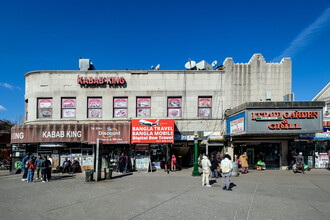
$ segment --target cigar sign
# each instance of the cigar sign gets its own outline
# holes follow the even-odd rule
[[[173,143],[174,141],[174,119],[132,119],[132,127],[131,142],[134,143]]]

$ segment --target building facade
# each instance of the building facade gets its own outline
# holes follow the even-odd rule
[[[224,146],[222,135],[226,132],[225,117],[225,111],[245,102],[268,101],[282,101],[283,97],[291,94],[291,58],[285,58],[279,63],[266,62],[261,54],[254,54],[248,63],[242,64],[234,63],[232,58],[226,58],[222,66],[214,70],[200,70],[170,71],[166,70],[146,71],[123,71],[89,70],[65,71],[56,70],[50,71],[33,71],[25,74],[25,100],[26,104],[24,124],[13,128],[11,138],[15,155],[19,156],[25,151],[51,154],[58,159],[58,165],[64,157],[79,158],[83,165],[86,160],[86,167],[92,166],[95,153],[95,144],[96,138],[103,139],[105,153],[108,157],[107,161],[111,164],[113,156],[119,152],[126,152],[134,157],[147,155],[156,162],[160,162],[173,153],[179,157],[182,165],[192,165],[193,156],[193,135],[196,130],[199,135],[200,151],[221,151]],[[173,139],[152,140],[142,143],[133,140],[132,124],[137,122],[147,127],[152,128],[166,123],[173,124],[166,129],[173,130]]]

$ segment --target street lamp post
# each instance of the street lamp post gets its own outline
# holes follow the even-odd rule
[[[194,168],[192,174],[192,176],[200,176],[200,174],[198,168],[198,134],[196,131],[194,134],[195,153],[195,155]]]

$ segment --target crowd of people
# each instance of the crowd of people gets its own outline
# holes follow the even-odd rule
[[[35,179],[36,180],[42,180],[43,183],[48,182],[51,180],[51,176],[53,163],[53,159],[49,156],[43,156],[39,155],[36,157],[27,153],[25,157],[23,158],[22,163],[23,172],[22,181],[26,181],[28,183],[33,183]],[[65,173],[73,173],[78,172],[80,168],[80,164],[77,160],[73,160],[72,162],[66,158],[65,157],[65,161],[64,161],[62,166],[58,168],[60,172]],[[37,176],[34,180],[34,175],[36,171]]]
[[[127,173],[132,171],[132,166],[131,159],[128,155],[128,154],[118,152],[117,156],[115,157],[116,163],[116,172],[119,173]]]

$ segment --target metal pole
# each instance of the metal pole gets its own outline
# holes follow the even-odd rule
[[[96,176],[95,181],[99,181],[100,180],[99,177],[99,171],[100,173],[99,166],[99,162],[100,164],[99,157],[99,138],[97,138],[96,149],[96,163],[95,172]]]
[[[195,149],[195,157],[194,168],[192,174],[192,176],[200,176],[200,174],[198,168],[198,133],[196,132],[193,134],[195,135],[194,139]]]

